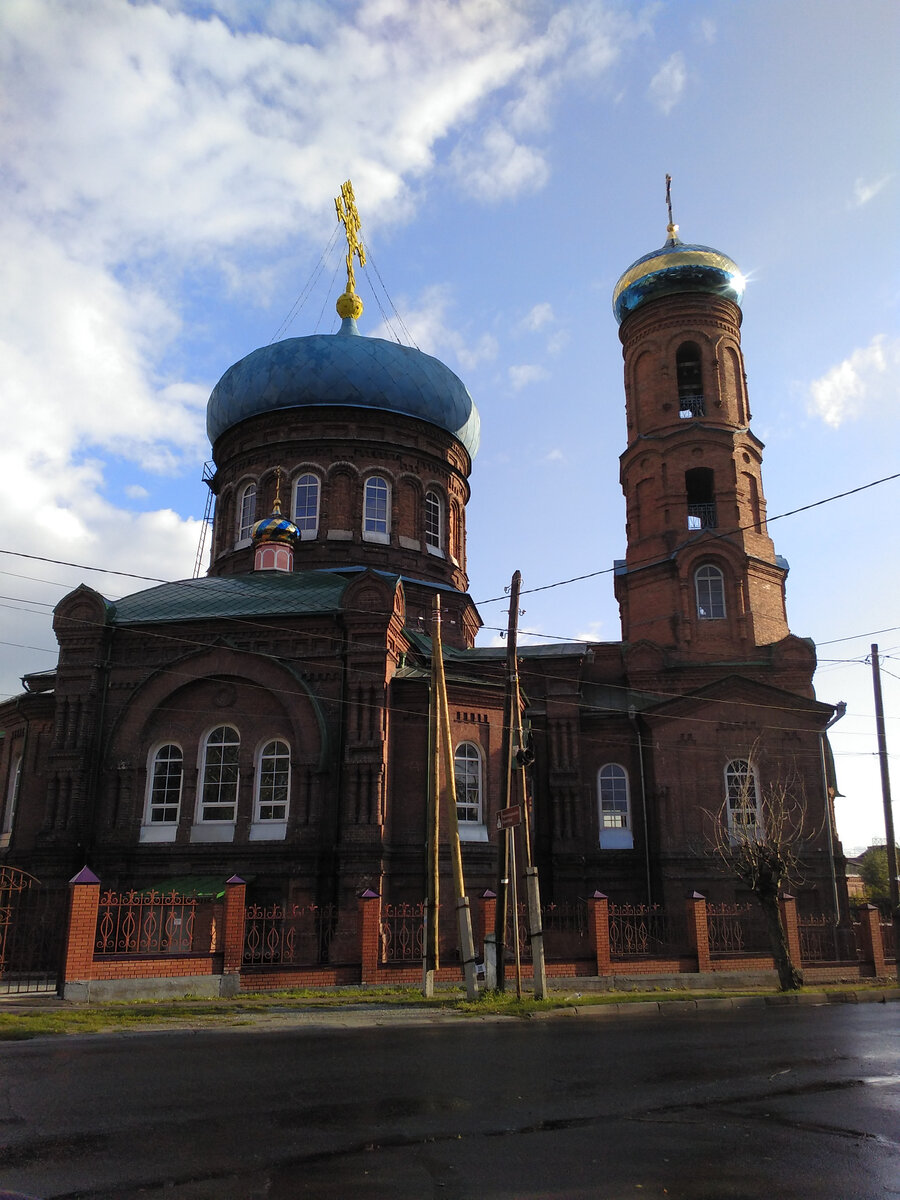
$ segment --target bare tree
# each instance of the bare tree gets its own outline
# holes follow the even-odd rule
[[[718,813],[706,813],[711,821],[709,845],[725,870],[736,877],[752,892],[762,910],[782,991],[798,990],[803,984],[802,973],[791,957],[781,913],[780,900],[786,886],[796,886],[800,878],[800,851],[807,836],[807,807],[800,782],[778,780],[761,788],[753,753],[749,757],[729,763],[726,799]]]

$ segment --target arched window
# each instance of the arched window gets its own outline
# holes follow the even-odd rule
[[[428,551],[437,554],[443,554],[444,505],[439,493],[434,489],[430,489],[426,492],[424,504],[424,520],[425,542]]]
[[[685,471],[685,485],[687,504],[687,529],[695,531],[716,528],[717,524],[714,471],[710,468],[698,467]]]
[[[760,823],[758,784],[755,768],[746,758],[729,761],[725,769],[725,781],[728,827],[734,837],[753,835],[759,831]]]
[[[320,481],[315,474],[304,474],[297,479],[294,486],[293,520],[304,539],[314,539],[318,531],[319,515]]]
[[[151,825],[164,824],[175,825],[178,821],[183,779],[183,757],[181,748],[175,744],[166,744],[157,749],[153,755],[150,767],[145,824]]]
[[[287,818],[290,790],[290,749],[286,741],[275,739],[265,744],[260,752],[256,774],[256,797],[255,820],[259,822],[285,822]]]
[[[390,489],[386,480],[379,476],[371,476],[364,483],[363,539],[371,541],[388,542],[390,525]]]
[[[676,351],[676,373],[679,404],[679,414],[681,418],[702,417],[706,411],[703,392],[702,369],[700,348],[694,342],[685,342]]]
[[[245,485],[239,494],[237,529],[237,539],[238,543],[247,541],[251,538],[256,511],[257,485],[252,482]]]
[[[8,845],[12,831],[21,782],[23,758],[22,754],[18,754],[11,761],[4,807],[2,824],[0,824],[0,845]]]
[[[461,828],[461,836],[465,836],[462,826],[483,826],[483,799],[482,758],[480,749],[475,743],[463,742],[457,746],[454,758],[454,769],[457,805],[457,818]]]
[[[200,822],[234,822],[236,818],[239,780],[239,768],[240,737],[236,730],[228,726],[220,726],[211,731],[204,742],[201,775]]]
[[[708,564],[697,569],[694,577],[698,619],[707,620],[725,619],[726,614],[725,601],[724,574],[718,567]]]
[[[600,842],[601,847],[607,849],[629,849],[633,847],[633,836],[631,824],[629,782],[627,771],[620,764],[610,763],[600,768],[598,775],[598,783]]]

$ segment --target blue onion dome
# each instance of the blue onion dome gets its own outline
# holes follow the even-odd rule
[[[212,445],[227,430],[253,415],[290,409],[336,405],[399,413],[425,421],[454,435],[474,458],[480,441],[480,416],[464,384],[446,365],[419,350],[382,339],[360,336],[353,315],[345,315],[338,333],[286,339],[254,351],[229,368],[212,391],[207,408],[207,432]]]
[[[254,524],[252,531],[252,538],[254,543],[263,542],[275,542],[291,544],[300,538],[300,532],[297,526],[279,512],[258,521]]]
[[[621,324],[625,317],[649,300],[676,293],[702,292],[718,295],[740,305],[746,281],[736,264],[729,257],[710,247],[696,244],[685,244],[677,237],[677,226],[668,225],[669,237],[663,246],[638,259],[625,271],[616,284],[613,295],[613,307],[617,322]]]

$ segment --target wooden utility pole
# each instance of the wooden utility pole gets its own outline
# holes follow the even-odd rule
[[[881,686],[878,648],[877,644],[871,644],[871,654],[875,707],[877,738],[885,822],[888,879],[890,900],[895,926],[900,918],[900,887],[897,880],[898,871],[895,833],[894,829],[884,712]],[[900,972],[900,956],[898,956],[898,972]]]
[[[438,701],[438,714],[437,739],[440,749],[440,762],[443,768],[443,790],[446,797],[447,815],[457,914],[459,945],[468,999],[474,1000],[477,996],[476,966],[469,901],[465,891],[458,823],[453,749],[441,643],[440,597],[436,595],[434,603],[434,616],[432,646],[432,658]]]
[[[428,737],[428,785],[426,823],[426,893],[423,956],[423,996],[430,999],[434,993],[435,972],[439,969],[439,935],[438,924],[439,902],[439,848],[440,806],[438,800],[440,793],[440,761],[438,743],[439,712],[436,655],[433,654],[429,700]]]

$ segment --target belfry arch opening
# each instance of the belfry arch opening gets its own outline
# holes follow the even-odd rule
[[[679,417],[684,418],[701,417],[705,414],[701,354],[699,346],[693,342],[685,342],[680,345],[676,353],[676,375],[679,405]]]
[[[716,528],[717,524],[714,471],[710,468],[699,467],[690,469],[685,472],[685,483],[687,503],[687,526],[690,531],[697,531]]]

